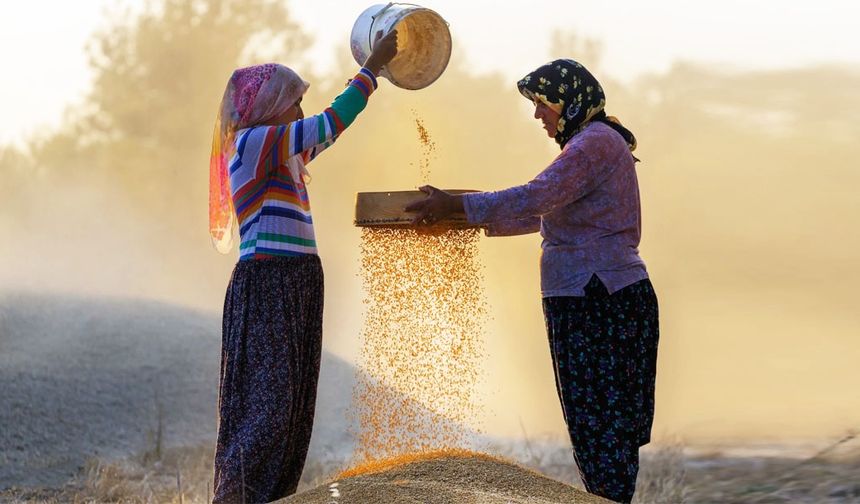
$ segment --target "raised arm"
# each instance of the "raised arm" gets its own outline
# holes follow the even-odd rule
[[[282,152],[288,157],[301,153],[304,155],[304,162],[309,162],[324,150],[333,144],[341,133],[352,124],[361,111],[366,107],[369,97],[377,87],[376,76],[364,66],[350,81],[346,88],[322,113],[291,123],[282,136]]]
[[[377,88],[376,76],[384,65],[393,58],[397,51],[397,34],[396,29],[379,40],[364,65],[324,112],[283,125],[271,126],[262,126],[254,129],[254,136],[264,135],[263,142],[271,145],[273,167],[280,166],[290,157],[301,154],[307,163],[332,144],[344,130],[350,126],[367,104],[369,97]]]

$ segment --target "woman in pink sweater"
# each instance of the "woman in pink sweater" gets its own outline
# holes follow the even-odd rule
[[[571,60],[555,60],[535,70],[517,83],[521,94],[535,104],[534,117],[540,120],[549,137],[554,138],[563,151],[530,182],[500,191],[452,195],[428,185],[421,189],[429,196],[406,207],[416,213],[415,222],[428,224],[463,211],[471,223],[483,225],[490,237],[540,232],[542,236],[541,279],[543,305],[558,393],[581,477],[588,491],[625,504],[632,500],[638,471],[639,447],[649,442],[653,417],[657,350],[659,334],[657,299],[644,264],[638,252],[641,230],[640,200],[633,151],[637,145],[633,134],[604,111],[606,97],[598,81],[581,64]]]

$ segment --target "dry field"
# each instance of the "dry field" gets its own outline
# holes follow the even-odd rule
[[[213,443],[218,361],[218,319],[213,316],[150,302],[17,294],[0,301],[0,384],[0,502],[159,503],[206,503],[211,493]],[[849,434],[813,456],[740,456],[730,450],[704,451],[669,443],[644,449],[636,503],[860,503],[860,440]],[[331,358],[323,363],[320,391],[329,405],[319,411],[311,453],[300,490],[311,489],[330,480],[347,466],[351,451],[342,420],[352,392],[342,385],[354,379],[355,368]],[[511,445],[489,444],[484,451],[506,457],[556,480],[580,486],[567,446],[533,440]]]
[[[644,454],[635,502],[648,504],[701,503],[860,503],[860,450],[848,446],[808,459],[765,457],[729,457],[716,452],[708,455],[685,456],[679,444],[650,450]],[[93,459],[78,479],[64,487],[53,489],[13,489],[0,493],[0,501],[15,503],[207,503],[211,494],[212,445],[206,444],[195,447],[168,449],[159,454],[155,448],[127,460],[110,462]],[[566,462],[569,456],[563,448],[533,452],[519,463],[554,479],[580,487],[575,469]],[[344,467],[343,460],[308,462],[300,491],[309,490],[332,480]]]

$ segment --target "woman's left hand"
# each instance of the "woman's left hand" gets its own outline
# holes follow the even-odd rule
[[[365,62],[364,67],[371,71],[373,74],[378,76],[382,68],[390,62],[397,55],[397,44],[398,34],[397,30],[392,30],[383,37],[381,31],[377,32],[377,37],[370,55]]]
[[[428,195],[425,199],[412,202],[404,208],[405,212],[413,212],[417,214],[412,221],[413,226],[422,224],[431,225],[436,222],[447,218],[453,214],[464,212],[462,195],[454,195],[429,185],[418,188]]]

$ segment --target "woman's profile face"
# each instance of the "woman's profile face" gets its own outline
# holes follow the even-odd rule
[[[300,119],[304,118],[303,112],[301,105],[302,98],[301,97],[283,113],[273,119],[270,123],[276,125],[284,125]]]
[[[543,128],[546,130],[547,134],[550,138],[554,138],[557,133],[557,126],[560,115],[541,101],[536,101],[535,108],[534,117],[543,123]]]

